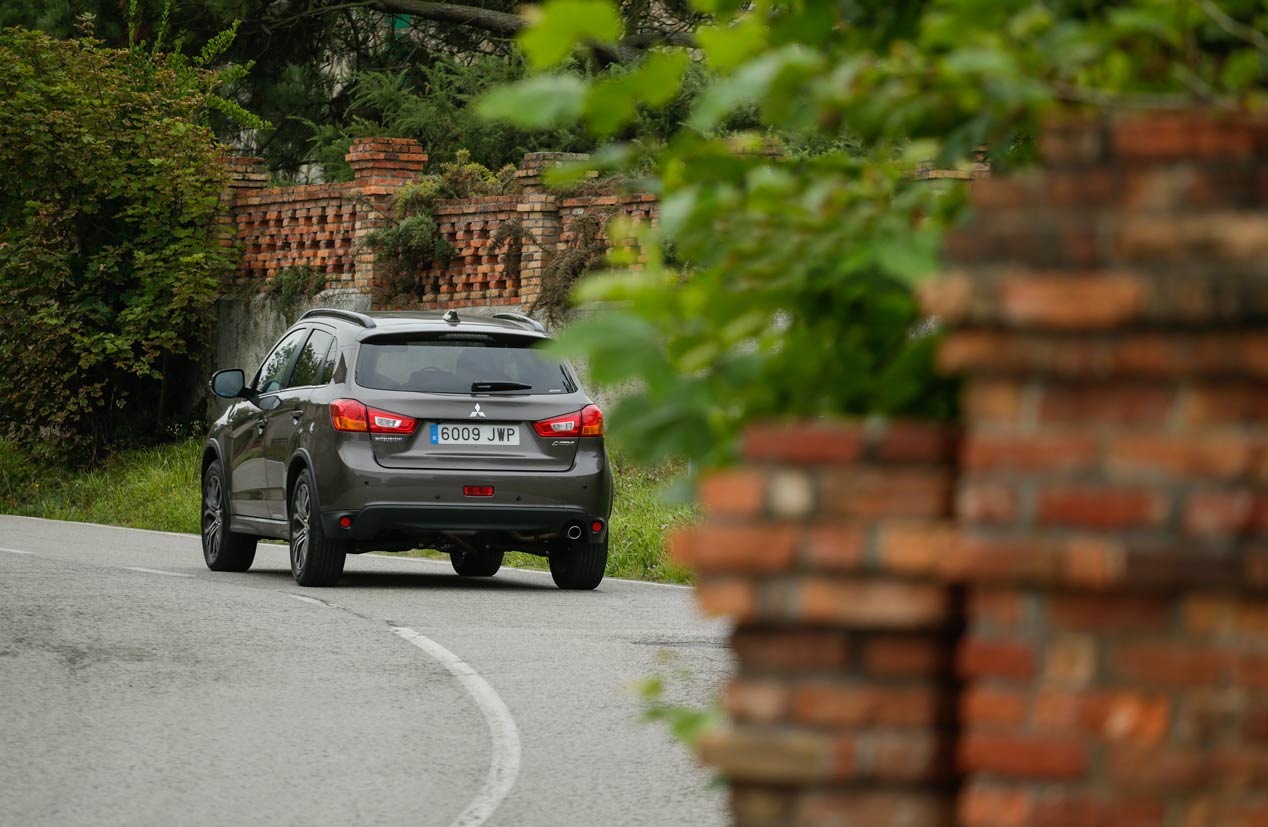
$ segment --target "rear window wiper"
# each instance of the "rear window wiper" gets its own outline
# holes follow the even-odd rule
[[[533,385],[518,382],[508,381],[474,381],[471,386],[471,392],[489,392],[519,390],[527,390],[532,389]]]

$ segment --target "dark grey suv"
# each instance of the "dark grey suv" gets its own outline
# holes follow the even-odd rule
[[[222,370],[212,377],[213,392],[234,401],[213,425],[202,458],[202,537],[206,564],[215,571],[245,571],[251,566],[260,537],[289,540],[292,573],[301,586],[332,585],[340,578],[347,553],[432,548],[447,552],[458,575],[492,576],[510,549],[547,556],[555,583],[565,589],[594,589],[602,579],[607,557],[612,481],[604,443],[602,414],[582,389],[572,368],[539,348],[548,338],[539,323],[517,313],[459,317],[458,313],[370,313],[322,309],[306,312],[279,340],[249,383],[241,370]]]

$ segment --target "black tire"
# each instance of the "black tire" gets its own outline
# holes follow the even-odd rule
[[[290,560],[292,573],[298,585],[314,587],[334,586],[341,576],[350,544],[326,538],[320,522],[315,486],[311,473],[306,469],[300,473],[291,495],[289,512],[290,536]]]
[[[233,572],[246,572],[254,561],[258,537],[230,531],[230,508],[222,465],[218,459],[208,466],[203,476],[201,530],[203,552],[206,564],[212,571]]]
[[[608,555],[608,544],[606,539],[601,542],[577,541],[563,541],[550,549],[549,560],[551,575],[558,588],[569,590],[591,590],[597,587],[603,578]]]
[[[504,560],[504,551],[483,549],[481,550],[453,551],[450,555],[451,563],[456,573],[466,577],[489,577],[495,575],[499,570]]]

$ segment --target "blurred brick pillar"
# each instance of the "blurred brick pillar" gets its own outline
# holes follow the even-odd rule
[[[1268,823],[1268,387],[1268,120],[1184,112],[1056,123],[1042,136],[1043,170],[973,183],[974,219],[950,239],[951,273],[927,291],[926,306],[952,328],[940,354],[943,367],[966,376],[963,448],[950,556],[961,559],[969,593],[968,631],[957,655],[963,692],[958,766],[965,785],[958,817],[964,827],[1076,825],[1114,827],[1230,827]]]
[[[702,756],[729,779],[736,825],[836,825],[840,827],[1246,827],[1268,824],[1268,225],[1268,121],[1197,112],[1052,123],[1042,137],[1042,170],[973,183],[974,218],[949,239],[950,271],[923,294],[926,306],[948,328],[940,363],[965,378],[962,431],[954,455],[946,431],[918,426],[794,425],[750,431],[742,466],[703,482],[707,521],[674,537],[673,554],[700,573],[699,602],[706,611],[734,617],[739,673],[726,698],[730,724],[702,745]]]
[[[701,574],[698,597],[705,610],[737,619],[732,641],[740,669],[725,698],[732,724],[703,743],[702,756],[730,780],[735,824],[747,827],[867,824],[876,827],[941,827],[948,824],[952,808],[954,688],[950,653],[961,621],[958,594],[935,580],[873,571],[882,532],[891,524],[922,528],[949,517],[951,501],[952,434],[938,426],[900,425],[870,428],[845,424],[756,428],[747,433],[744,468],[707,478],[700,494],[711,515],[706,524],[676,533],[672,554]]]

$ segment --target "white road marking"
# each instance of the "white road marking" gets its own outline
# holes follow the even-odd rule
[[[424,635],[407,627],[391,627],[393,632],[424,651],[445,666],[458,680],[477,703],[490,729],[492,744],[490,768],[483,785],[466,809],[451,822],[450,827],[477,827],[485,822],[497,809],[513,787],[519,772],[521,759],[521,746],[518,730],[509,710],[492,686],[472,667],[452,652]]]
[[[289,593],[288,596],[294,599],[304,602],[325,607],[331,607],[326,603],[318,599],[298,594]]]
[[[200,535],[166,531],[118,526],[102,523],[95,523],[83,521],[59,520],[45,518],[14,515],[3,515],[5,519],[25,520],[64,525],[79,525],[88,527],[140,532],[144,533],[176,537],[200,539]]]
[[[192,578],[194,575],[186,573],[175,572],[155,569],[142,567],[134,567],[124,566],[123,569],[137,572],[184,578]]]
[[[35,552],[29,551],[10,548],[4,548],[0,547],[0,552],[5,552],[14,554],[25,555],[38,556]]]

